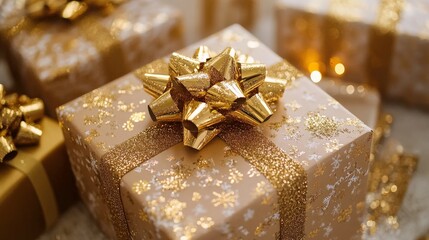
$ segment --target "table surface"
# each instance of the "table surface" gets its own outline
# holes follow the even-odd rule
[[[429,182],[429,112],[411,108],[395,103],[386,103],[383,107],[385,111],[393,115],[395,122],[392,129],[391,136],[399,140],[403,145],[406,151],[420,155],[420,160],[415,174],[411,182],[399,214],[400,228],[396,230],[380,228],[375,235],[369,237],[366,239],[391,239],[412,240],[429,231],[429,191],[427,191],[427,185]],[[100,231],[83,203],[79,202],[67,211],[59,220],[56,225],[40,237],[39,240],[62,239],[77,239],[82,240],[89,239],[93,240],[106,239]],[[259,20],[252,32],[264,42],[265,44],[274,49],[274,31],[273,14],[266,14],[266,17]],[[0,60],[0,83],[4,84],[10,89],[13,85],[9,77],[5,63]],[[175,5],[184,7],[188,5],[178,3],[184,0],[180,0]],[[265,5],[265,12],[269,11],[270,7]],[[187,39],[188,43],[197,39]]]

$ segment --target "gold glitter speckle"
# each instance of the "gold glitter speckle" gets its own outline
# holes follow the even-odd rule
[[[122,126],[123,130],[128,131],[133,131],[134,128],[134,124],[130,121],[126,121]]]
[[[132,190],[139,195],[151,189],[151,184],[146,181],[140,180],[139,182],[135,182],[132,187]]]
[[[345,222],[349,219],[351,214],[352,214],[353,210],[352,206],[350,204],[347,208],[342,210],[337,218],[337,222],[342,223],[340,222]]]
[[[228,179],[229,179],[231,184],[237,183],[241,181],[243,178],[243,174],[235,168],[231,168],[230,170],[229,168],[229,175]]]
[[[207,229],[214,225],[214,222],[211,217],[201,217],[197,222],[198,225],[205,229]]]
[[[312,135],[317,137],[320,138],[329,138],[333,137],[337,135],[341,132],[340,125],[341,125],[339,122],[332,118],[330,118],[326,116],[319,113],[311,112],[310,111],[307,115],[305,122],[306,130],[308,130]]]
[[[146,113],[144,112],[136,112],[131,115],[129,120],[131,120],[132,122],[136,122],[135,123],[144,121],[146,117]]]

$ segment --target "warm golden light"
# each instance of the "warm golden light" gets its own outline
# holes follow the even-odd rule
[[[353,85],[348,85],[346,88],[346,92],[351,95],[352,94],[355,92],[355,89]]]
[[[334,68],[335,72],[337,75],[341,75],[344,74],[345,70],[345,66],[341,63],[337,63]]]
[[[320,71],[312,71],[310,75],[311,80],[316,83],[320,82],[322,78],[322,75]]]
[[[308,71],[311,72],[320,70],[320,66],[318,62],[310,62],[312,63],[308,64]]]

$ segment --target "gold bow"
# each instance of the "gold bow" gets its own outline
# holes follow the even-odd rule
[[[6,160],[9,160],[16,156],[17,152],[16,145],[29,145],[38,143],[42,134],[42,130],[33,123],[41,119],[44,115],[44,105],[42,100],[37,98],[32,99],[24,95],[12,94],[6,96],[3,85],[0,84],[0,114],[1,118],[0,125],[0,163]]]
[[[216,56],[206,46],[202,46],[197,49],[192,58],[176,53],[171,54],[169,65],[169,74],[145,73],[142,78],[145,91],[157,98],[148,105],[151,118],[155,121],[176,122],[181,121],[184,129],[184,145],[200,150],[212,139],[221,132],[221,123],[228,121],[240,121],[255,126],[268,120],[273,113],[268,103],[278,100],[282,95],[286,86],[286,80],[267,77],[265,64],[255,63],[251,57],[238,54],[233,48],[229,47]]]
[[[30,0],[26,2],[26,11],[29,16],[33,18],[40,18],[54,16],[59,16],[65,19],[72,20],[76,19],[86,12],[90,8],[95,8],[108,9],[115,5],[125,2],[127,0]]]

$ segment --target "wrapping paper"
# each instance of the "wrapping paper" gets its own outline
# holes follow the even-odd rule
[[[128,72],[156,58],[164,55],[182,46],[182,36],[181,15],[178,10],[163,4],[148,0],[132,0],[119,5],[116,9],[106,15],[99,11],[93,11],[72,22],[62,21],[57,19],[45,20],[40,20],[32,24],[19,24],[24,17],[22,1],[5,1],[1,2],[0,21],[0,29],[3,33],[9,65],[14,77],[29,95],[42,97],[45,102],[48,112],[51,116],[55,116],[55,108]]]
[[[119,207],[124,209],[129,233],[132,238],[142,239],[147,238],[190,239],[221,238],[272,239],[279,234],[279,212],[277,195],[273,186],[255,167],[233,151],[231,146],[216,138],[199,152],[184,147],[181,142],[140,164],[121,178],[120,189],[122,203]],[[292,67],[285,62],[276,73],[277,77],[292,80],[290,76],[297,76],[278,104],[274,106],[277,110],[273,117],[258,128],[259,132],[305,169],[308,181],[304,230],[307,239],[360,238],[361,231],[359,222],[363,214],[366,189],[366,179],[372,134],[369,128],[306,78],[302,76]],[[114,148],[126,142],[139,139],[142,131],[154,125],[147,112],[147,106],[153,98],[143,91],[142,82],[132,73],[60,107],[58,112],[81,197],[97,220],[104,232],[111,238],[115,238],[111,212],[100,188],[106,180],[101,175],[106,155],[121,148]],[[197,46],[204,45],[217,52],[229,46],[271,67],[284,61],[236,24],[179,52],[190,56]],[[135,153],[122,151],[122,155],[130,156]],[[136,160],[123,158],[127,162]],[[145,146],[150,143],[141,143]]]
[[[302,70],[314,75],[313,80],[320,81],[319,75],[337,77],[357,83],[368,83],[379,88],[386,97],[418,106],[429,107],[429,80],[425,71],[428,62],[429,44],[428,37],[429,29],[426,23],[428,18],[428,2],[415,0],[375,1],[367,1],[309,0],[303,1],[279,0],[277,7],[277,41],[280,54],[288,59]]]
[[[0,236],[5,239],[34,239],[43,232],[46,228],[51,226],[53,222],[47,223],[41,205],[45,196],[38,196],[34,188],[36,186],[30,181],[29,174],[34,175],[36,180],[38,179],[37,172],[42,168],[48,178],[49,182],[47,186],[53,189],[39,189],[40,192],[53,192],[56,203],[50,206],[54,214],[63,212],[73,203],[77,200],[77,193],[74,182],[74,178],[68,161],[64,144],[64,140],[57,122],[45,117],[40,124],[45,131],[38,146],[20,147],[17,155],[11,162],[25,166],[29,166],[27,174],[9,164],[4,163],[0,165],[0,216]]]

